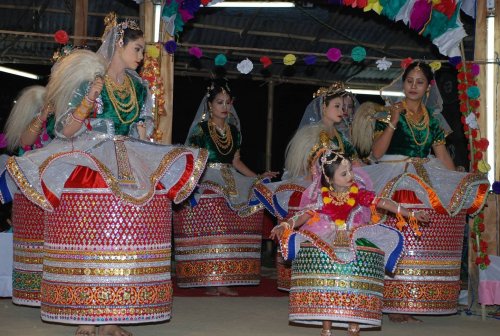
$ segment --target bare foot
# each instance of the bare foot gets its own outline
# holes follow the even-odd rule
[[[96,336],[96,326],[92,325],[81,325],[77,328],[75,336]]]
[[[413,317],[413,316],[405,314],[388,314],[388,317],[391,322],[398,323],[405,323],[420,322],[424,322],[421,320]]]
[[[359,324],[355,323],[349,323],[348,328],[348,335],[351,336],[359,336],[359,333],[360,329]]]
[[[217,289],[220,294],[228,296],[238,296],[238,292],[235,290],[225,286],[221,286],[223,287],[218,287]]]
[[[104,325],[99,327],[99,336],[132,336],[132,333],[129,332],[117,325]]]
[[[206,295],[215,296],[219,296],[220,294],[218,290],[217,291],[217,287],[207,287],[207,289],[205,293]]]

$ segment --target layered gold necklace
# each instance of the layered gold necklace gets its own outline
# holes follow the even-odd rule
[[[419,104],[422,111],[422,116],[418,116],[418,113],[410,110],[407,105],[406,101],[403,99],[403,106],[406,111],[404,115],[410,130],[413,140],[416,145],[420,146],[424,145],[427,141],[430,133],[429,124],[429,115],[427,110],[423,104]],[[421,143],[417,140],[415,135],[415,131],[421,131],[426,130],[426,134],[425,138]]]
[[[139,113],[139,109],[137,97],[135,87],[132,82],[132,79],[126,74],[123,84],[118,84],[113,81],[107,74],[105,77],[105,87],[110,100],[115,112],[119,119],[122,124],[127,124],[131,123],[135,120]],[[132,118],[128,120],[124,120],[121,115],[121,113],[125,115],[131,113],[130,112],[135,109],[135,114]],[[129,97],[128,102],[122,102],[117,99],[125,100]]]
[[[210,120],[208,122],[208,127],[210,136],[216,147],[218,151],[221,155],[227,155],[232,151],[233,147],[233,140],[230,128],[228,124],[224,122],[224,127],[221,129],[214,123]]]

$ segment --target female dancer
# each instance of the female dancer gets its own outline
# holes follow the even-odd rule
[[[19,158],[11,157],[7,164],[7,170],[22,192],[32,201],[49,212],[45,221],[44,240],[44,267],[41,288],[41,312],[43,321],[78,324],[77,335],[95,335],[99,324],[99,335],[123,336],[131,334],[117,325],[124,324],[163,321],[170,318],[172,294],[170,275],[170,200],[180,202],[189,196],[202,172],[206,161],[206,152],[202,150],[152,144],[147,140],[152,132],[151,101],[147,86],[135,71],[142,60],[144,41],[142,32],[134,21],[127,21],[117,24],[115,17],[108,17],[102,45],[97,54],[81,49],[64,58],[54,70],[47,88],[47,100],[54,102],[56,117],[55,131],[57,138],[44,148],[32,151]]]
[[[321,336],[331,336],[331,326],[348,326],[349,335],[358,335],[360,327],[381,326],[381,310],[383,287],[384,263],[388,271],[393,271],[402,251],[402,235],[396,230],[380,225],[371,225],[368,209],[377,207],[397,213],[402,225],[406,223],[402,216],[408,217],[415,226],[415,220],[425,221],[429,218],[425,212],[411,212],[389,200],[376,198],[374,193],[366,189],[370,186],[370,181],[359,177],[355,180],[350,161],[330,147],[329,140],[326,135],[320,134],[320,150],[311,154],[313,182],[303,194],[300,211],[286,221],[273,229],[272,236],[279,236],[283,255],[286,259],[293,259],[290,296],[290,321],[309,324],[321,324],[323,328]]]
[[[313,100],[306,108],[298,130],[290,142],[287,148],[285,164],[285,171],[282,182],[257,185],[255,191],[258,198],[270,212],[281,220],[293,215],[297,210],[303,191],[311,182],[309,171],[310,163],[307,158],[317,140],[320,131],[326,131],[333,145],[338,146],[340,151],[348,158],[355,159],[357,155],[354,148],[348,139],[342,133],[337,130],[337,126],[341,124],[343,119],[343,105],[345,97],[349,95],[342,82],[335,82],[327,88],[326,87],[318,89]],[[277,256],[278,288],[284,290],[289,290],[291,272],[290,263],[285,261],[279,253]]]
[[[1,192],[3,204],[13,200],[12,216],[14,255],[14,265],[12,277],[12,300],[15,304],[31,306],[40,306],[40,286],[42,278],[43,256],[43,225],[44,211],[27,199],[22,193],[16,192],[15,186],[8,186],[5,174],[5,161],[8,157],[2,156],[2,163],[3,172],[0,177],[0,186],[5,192]],[[9,115],[5,128],[8,151],[21,155],[33,149],[40,148],[48,143],[53,136],[53,128],[54,122],[52,105],[45,102],[46,89],[42,86],[31,86],[22,91]],[[13,193],[8,192],[9,188]]]
[[[238,285],[257,285],[260,281],[260,258],[263,212],[257,201],[251,198],[252,187],[261,181],[260,177],[246,166],[240,157],[241,136],[239,119],[232,104],[232,94],[227,84],[223,79],[212,83],[201,103],[190,130],[186,144],[207,149],[209,153],[207,169],[191,202],[175,213],[174,226],[176,269],[177,284],[181,287],[208,287],[207,294],[236,296],[238,292],[228,287]],[[266,172],[262,177],[274,177],[276,172]]]
[[[459,278],[464,228],[466,224],[466,214],[475,214],[482,208],[489,185],[484,174],[468,174],[454,171],[454,165],[445,147],[445,132],[435,114],[424,105],[424,98],[428,90],[437,89],[431,86],[433,74],[429,66],[421,62],[414,62],[406,68],[402,76],[402,81],[405,98],[402,102],[392,105],[385,117],[373,118],[377,119],[375,124],[368,127],[356,128],[356,119],[353,131],[353,142],[360,143],[371,138],[369,134],[370,129],[375,131],[371,154],[379,163],[361,168],[370,175],[374,183],[374,189],[380,197],[387,197],[404,204],[411,210],[425,209],[430,215],[430,224],[421,230],[421,236],[416,236],[409,230],[403,230],[406,242],[406,253],[400,263],[393,279],[387,279],[384,296],[384,312],[391,313],[390,318],[397,322],[418,321],[408,314],[451,314],[456,312],[460,285]],[[355,117],[368,120],[361,106]],[[387,225],[395,225],[395,219],[391,218],[387,220]],[[373,107],[371,115],[375,115],[377,108]],[[430,156],[432,150],[436,158]]]

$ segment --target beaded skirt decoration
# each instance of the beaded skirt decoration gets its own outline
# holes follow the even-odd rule
[[[41,288],[41,315],[43,320],[62,323],[77,324],[120,324],[153,322],[168,320],[171,314],[172,298],[172,286],[170,273],[171,261],[171,204],[166,191],[156,191],[151,201],[144,205],[138,206],[123,202],[107,188],[93,189],[75,189],[64,189],[60,199],[60,204],[53,212],[48,214],[45,226],[45,251],[42,283]]]
[[[12,215],[14,256],[13,271],[12,277],[13,283],[12,301],[16,304],[31,306],[40,306],[40,285],[42,277],[44,238],[44,211],[26,198],[23,194],[15,193],[13,202]]]
[[[261,250],[263,211],[261,210],[247,217],[241,217],[229,207],[226,200],[216,194],[210,194],[204,193],[198,204],[193,208],[186,206],[179,210],[174,212],[174,235],[176,271],[176,278],[178,286],[183,288],[192,287],[226,286],[241,285],[256,285],[260,283]]]
[[[347,327],[350,322],[359,323],[361,328],[381,326],[382,315],[381,311],[384,287],[384,252],[377,248],[362,246],[357,246],[356,259],[350,263],[344,264],[333,262],[326,253],[315,247],[310,243],[303,243],[295,259],[292,263],[292,270],[289,309],[289,320],[297,323],[321,325],[324,320],[332,321],[332,326]],[[343,252],[337,251],[338,256]]]
[[[394,278],[385,278],[384,302],[383,312],[388,313],[421,314],[456,314],[460,289],[460,270],[464,232],[466,222],[466,210],[461,211],[454,217],[444,214],[440,214],[432,209],[425,209],[430,215],[430,222],[421,227],[422,237],[416,237],[408,226],[403,227],[403,232],[405,239],[405,252],[398,265]],[[396,219],[389,216],[385,224],[389,226],[395,226]],[[422,208],[413,208],[412,210],[422,210]]]

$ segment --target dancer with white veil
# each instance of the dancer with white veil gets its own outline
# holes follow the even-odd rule
[[[5,164],[8,157],[3,155],[1,159],[2,170],[0,178],[1,199],[3,203],[13,202],[11,219],[13,231],[14,260],[12,278],[12,301],[16,304],[30,306],[40,306],[40,286],[42,278],[43,258],[43,233],[44,211],[26,198],[23,194],[18,192],[12,181],[6,178]],[[5,130],[8,151],[17,155],[21,155],[31,150],[40,148],[49,143],[53,135],[54,118],[52,105],[45,101],[46,87],[35,85],[23,89],[17,98],[6,123]]]
[[[117,24],[115,16],[108,16],[102,45],[97,53],[79,49],[63,59],[53,71],[47,89],[46,99],[54,103],[56,120],[55,129],[56,138],[45,147],[8,160],[7,169],[12,179],[28,199],[47,211],[44,234],[44,265],[41,288],[41,316],[44,321],[79,325],[76,332],[78,336],[100,335],[125,336],[132,335],[118,325],[164,321],[170,318],[172,299],[172,287],[170,275],[171,231],[171,201],[182,202],[193,191],[206,163],[207,151],[184,147],[153,144],[148,140],[153,131],[152,106],[147,84],[135,71],[143,59],[144,43],[143,33],[135,22],[128,20]]]
[[[195,194],[180,210],[174,213],[174,232],[177,285],[182,288],[195,287],[207,287],[207,295],[238,295],[237,291],[229,286],[246,285],[257,285],[260,281],[260,258],[263,218],[262,206],[252,195],[252,186],[261,183],[263,178],[275,177],[276,172],[267,172],[260,176],[247,167],[240,157],[241,138],[240,122],[232,102],[233,97],[226,80],[220,79],[212,82],[201,102],[192,124],[186,141],[187,145],[208,149],[209,154],[208,165]]]
[[[258,185],[255,189],[256,195],[268,210],[272,214],[280,220],[288,218],[297,210],[304,190],[311,183],[309,155],[313,148],[321,131],[327,132],[332,144],[338,147],[341,153],[358,164],[357,155],[353,146],[347,137],[336,129],[343,121],[344,109],[344,98],[350,94],[345,89],[344,82],[334,82],[328,87],[323,87],[317,90],[313,99],[306,108],[298,129],[288,145],[286,150],[285,167],[282,181],[268,184]],[[279,253],[277,257],[278,283],[278,289],[286,290],[290,289],[290,277],[291,273],[290,264],[284,261]]]
[[[425,209],[430,215],[429,225],[416,232],[409,227],[401,228],[406,240],[405,248],[406,252],[397,269],[394,278],[387,278],[385,283],[384,308],[392,321],[399,322],[419,321],[410,315],[415,314],[452,314],[457,311],[458,297],[460,290],[460,269],[466,214],[474,215],[483,207],[489,186],[486,176],[480,173],[463,173],[455,171],[453,162],[445,146],[446,125],[440,113],[439,94],[433,81],[433,74],[430,66],[423,62],[414,62],[406,68],[397,84],[405,94],[404,100],[384,108],[373,105],[360,106],[356,116],[365,126],[359,128],[358,120],[354,120],[353,142],[360,146],[360,153],[371,149],[370,156],[378,163],[361,167],[372,179],[377,196],[391,198],[413,211]],[[388,216],[386,223],[397,228],[397,219]],[[425,97],[428,92],[434,103],[426,106]]]

